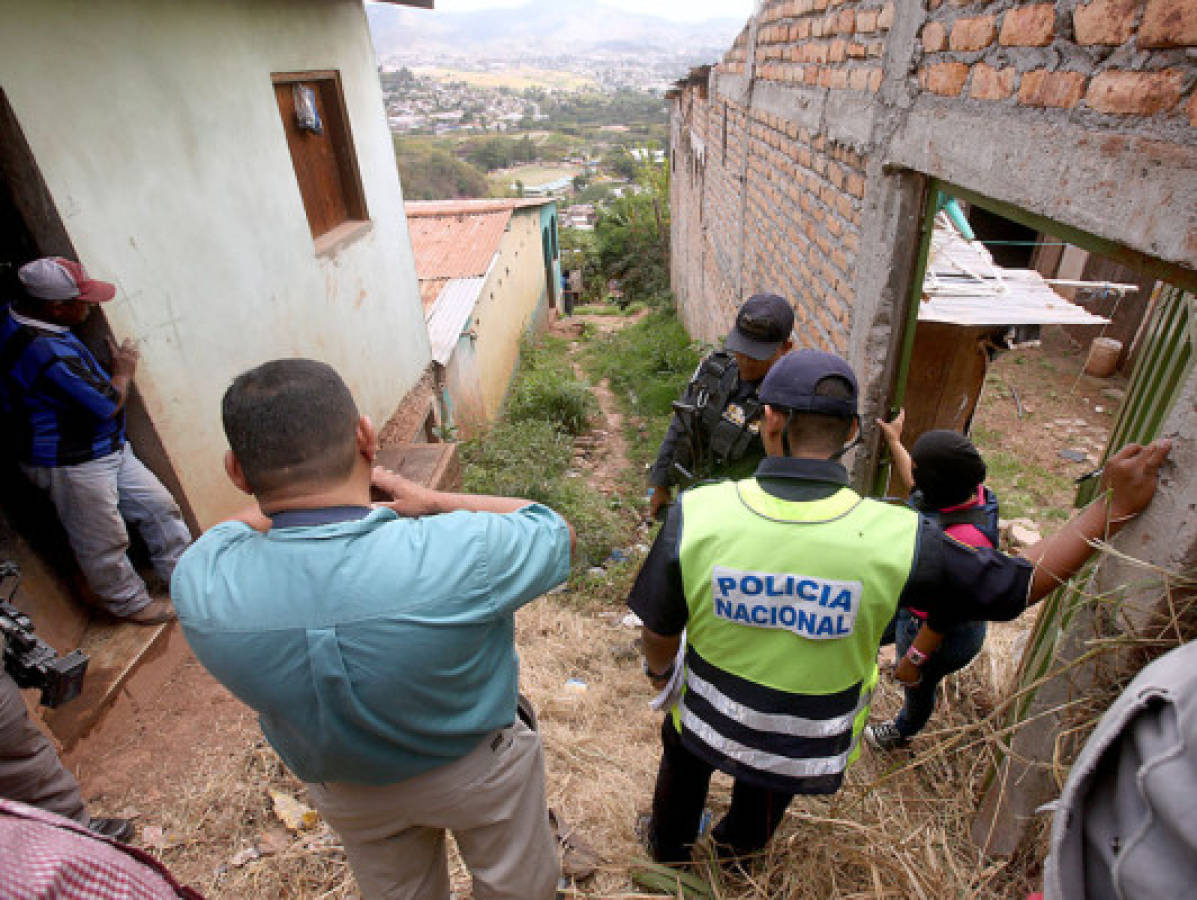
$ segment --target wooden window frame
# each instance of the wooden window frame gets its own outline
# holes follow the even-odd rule
[[[317,254],[330,252],[368,230],[371,226],[339,70],[327,69],[271,73],[271,81],[296,179]],[[318,110],[325,129],[322,136],[311,135],[312,139],[327,138],[335,166],[336,194],[330,209],[327,178],[332,169],[325,165],[323,190],[316,182],[321,173],[300,174],[305,159],[300,142],[309,137],[297,128],[285,109],[279,90],[280,86],[292,86],[298,83],[316,88]]]

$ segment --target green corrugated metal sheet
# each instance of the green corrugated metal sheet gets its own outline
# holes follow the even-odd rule
[[[1197,296],[1166,285],[1158,295],[1142,335],[1130,381],[1102,457],[1102,463],[1113,452],[1130,442],[1147,444],[1159,437],[1162,424],[1175,402],[1176,396],[1194,362],[1194,333],[1197,328]],[[1099,479],[1094,479],[1081,486],[1077,493],[1076,506],[1084,506],[1096,496]]]

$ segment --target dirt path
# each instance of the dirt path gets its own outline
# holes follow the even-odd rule
[[[575,439],[574,447],[574,467],[586,474],[587,482],[594,490],[610,497],[617,489],[620,478],[629,465],[626,442],[623,429],[624,417],[618,410],[617,404],[607,379],[603,378],[591,388],[600,410],[600,423]],[[580,338],[589,325],[598,335],[610,335],[639,320],[646,314],[648,310],[630,317],[581,315],[554,322],[549,332],[557,336],[572,338],[568,348],[575,377],[585,381],[587,376],[576,357],[581,348]]]

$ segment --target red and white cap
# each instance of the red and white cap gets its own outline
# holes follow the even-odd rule
[[[113,284],[89,278],[84,268],[80,263],[60,257],[46,257],[37,259],[19,268],[18,276],[27,293],[33,298],[43,300],[77,300],[93,303],[103,303],[115,297],[116,288]]]

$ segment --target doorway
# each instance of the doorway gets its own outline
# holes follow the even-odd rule
[[[0,440],[0,559],[16,561],[22,568],[22,580],[17,599],[20,607],[32,618],[40,636],[62,653],[79,646],[92,618],[86,586],[51,504],[19,471],[13,448]],[[0,308],[6,307],[19,288],[15,273],[21,264],[41,256],[79,258],[6,94],[0,88]],[[196,521],[136,386],[131,387],[125,410],[127,435],[137,448],[139,457],[175,496],[193,533],[199,534]],[[102,362],[108,358],[104,339],[112,334],[102,310],[97,310],[75,332]]]

